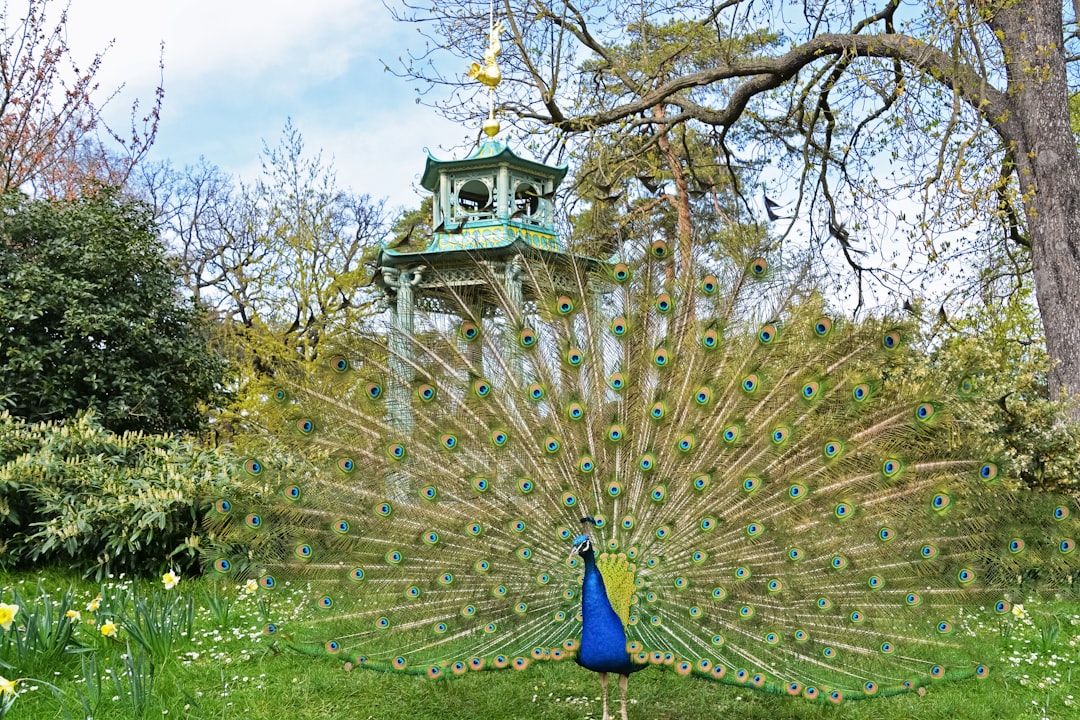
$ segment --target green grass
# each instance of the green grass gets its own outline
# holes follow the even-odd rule
[[[358,719],[396,720],[457,719],[599,720],[601,713],[597,677],[571,663],[533,663],[528,670],[475,673],[440,681],[360,670],[347,672],[341,663],[297,654],[261,632],[269,610],[277,617],[303,614],[297,594],[278,594],[268,609],[266,597],[231,585],[212,589],[207,581],[183,579],[170,598],[158,583],[113,580],[99,586],[58,571],[0,575],[0,602],[10,602],[15,587],[27,605],[36,597],[39,578],[49,598],[36,602],[59,607],[67,590],[81,616],[73,636],[81,651],[48,660],[21,657],[36,679],[22,679],[5,720],[92,717],[96,720],[139,718],[242,718],[249,720]],[[674,672],[649,669],[634,675],[630,685],[630,720],[713,720],[717,718],[780,720],[785,718],[962,720],[1045,718],[1052,720],[1080,718],[1080,601],[1026,600],[1026,616],[1005,624],[990,618],[969,641],[983,644],[985,656],[997,659],[990,679],[934,684],[923,693],[833,705],[771,695],[749,689],[678,677]],[[136,599],[150,603],[168,637],[157,637],[147,651],[124,628],[128,619],[135,621]],[[121,627],[116,638],[103,638],[94,620],[112,618]],[[194,602],[193,626],[188,633],[185,618],[161,619],[161,613],[183,613],[189,602]],[[0,665],[0,675],[12,679],[28,673]],[[100,592],[104,598],[96,614],[85,607]],[[23,606],[15,622],[24,621],[34,609]],[[0,660],[12,665],[13,652],[5,656],[0,643]],[[144,605],[138,619],[145,625],[148,614]]]

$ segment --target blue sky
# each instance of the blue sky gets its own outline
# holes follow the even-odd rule
[[[389,200],[391,207],[416,205],[420,200],[414,189],[425,160],[424,147],[440,157],[460,157],[477,130],[450,123],[429,108],[414,104],[415,92],[409,83],[383,71],[380,59],[392,62],[411,45],[421,42],[414,27],[394,22],[379,0],[71,0],[67,40],[76,59],[83,63],[114,40],[98,76],[103,90],[125,85],[120,95],[111,102],[105,115],[123,130],[132,99],[151,101],[160,77],[157,65],[160,43],[165,43],[165,99],[158,139],[151,157],[181,166],[196,162],[200,157],[248,180],[257,176],[263,139],[274,145],[290,116],[312,151],[322,148],[326,159],[332,158],[340,186]],[[9,0],[14,16],[19,0]]]

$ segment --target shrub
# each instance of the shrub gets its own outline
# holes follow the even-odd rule
[[[118,435],[103,428],[91,413],[72,420],[29,424],[0,412],[0,539],[0,562],[8,565],[60,561],[97,578],[120,571],[143,575],[156,574],[168,566],[190,569],[198,562],[202,516],[214,497],[232,493],[236,486],[231,470],[237,465],[223,450],[202,448],[189,439],[131,432]]]

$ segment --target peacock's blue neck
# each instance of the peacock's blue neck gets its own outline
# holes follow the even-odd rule
[[[621,618],[615,613],[608,598],[603,579],[595,561],[594,552],[590,549],[582,553],[585,567],[582,589],[582,637],[577,663],[588,669],[599,672],[614,672],[628,675],[633,669],[626,647],[627,641],[625,630]]]

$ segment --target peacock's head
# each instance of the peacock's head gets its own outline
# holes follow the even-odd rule
[[[590,536],[585,533],[574,538],[572,547],[569,558],[572,558],[575,554],[580,555],[583,557],[593,552],[592,544],[592,540]]]
[[[592,538],[587,534],[581,534],[574,538],[572,548],[569,557],[571,558],[576,554],[585,557],[593,553]],[[583,524],[596,526],[596,522],[594,518],[590,517],[584,517],[580,520]]]

